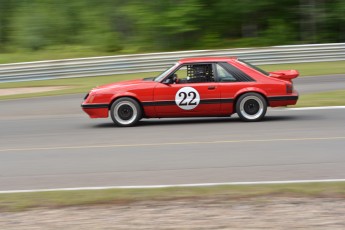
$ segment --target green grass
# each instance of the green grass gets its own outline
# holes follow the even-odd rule
[[[272,197],[277,197],[281,196],[288,197],[330,197],[345,198],[345,183],[340,182],[336,183],[314,183],[271,185],[248,185],[226,186],[202,187],[183,187],[152,189],[119,189],[97,190],[73,191],[40,192],[24,193],[0,194],[0,211],[23,211],[32,208],[42,207],[47,208],[55,208],[72,206],[112,204],[127,204],[138,201],[161,201],[168,200],[217,198],[225,200],[230,199],[238,199],[267,196]]]
[[[4,83],[0,83],[0,89],[12,88],[31,87],[54,86],[68,86],[71,88],[60,90],[38,93],[23,94],[4,96],[0,96],[0,100],[26,98],[31,97],[50,96],[67,94],[84,93],[97,86],[109,83],[121,81],[126,80],[157,76],[160,73],[156,72],[151,73],[129,74],[122,75],[102,76],[93,77],[73,78],[66,79],[46,80],[38,81],[22,82]]]
[[[307,76],[329,75],[330,74],[345,74],[345,61],[337,61],[333,62],[323,62],[301,63],[282,64],[272,65],[265,65],[259,66],[268,71],[281,70],[295,69],[299,71],[300,73],[300,77]]]
[[[326,106],[338,106],[345,105],[345,90],[336,90],[338,91],[333,91],[318,93],[309,94],[301,95],[295,107],[305,107]]]

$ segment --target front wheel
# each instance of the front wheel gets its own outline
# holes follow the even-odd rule
[[[126,98],[120,98],[115,101],[112,105],[110,111],[113,122],[118,126],[132,126],[136,125],[141,118],[142,116],[142,111],[140,106],[138,102],[134,99],[125,97]]]
[[[241,95],[237,101],[236,106],[236,111],[240,118],[245,121],[258,121],[262,119],[265,115],[267,110],[267,103],[264,97],[261,95],[257,93],[247,93],[242,95]]]

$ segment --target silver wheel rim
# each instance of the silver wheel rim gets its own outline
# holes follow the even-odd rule
[[[119,123],[123,125],[128,125],[132,123],[136,120],[138,112],[136,107],[132,102],[128,101],[122,101],[117,104],[114,109],[114,114],[115,120]],[[121,118],[121,116],[119,114],[119,109],[123,106],[128,106],[132,109],[132,113],[133,113],[131,117],[130,118],[126,120]]]
[[[264,110],[264,106],[262,101],[258,97],[254,96],[247,96],[241,101],[240,106],[240,111],[243,117],[244,117],[249,120],[254,120],[258,118],[263,114]],[[245,107],[246,102],[250,101],[248,100],[253,100],[257,102],[259,106],[259,107],[258,111],[254,114],[250,114],[246,112]]]

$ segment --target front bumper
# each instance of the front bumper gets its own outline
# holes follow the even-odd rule
[[[109,105],[107,104],[91,104],[83,103],[81,106],[84,112],[88,114],[90,118],[107,118],[109,115]]]

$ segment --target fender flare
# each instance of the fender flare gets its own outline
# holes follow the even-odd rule
[[[235,108],[235,106],[239,97],[244,94],[247,93],[256,93],[260,94],[264,97],[266,101],[268,106],[269,106],[269,102],[267,97],[267,93],[263,90],[259,88],[255,87],[246,87],[248,88],[244,88],[238,91],[235,95],[233,104]]]

